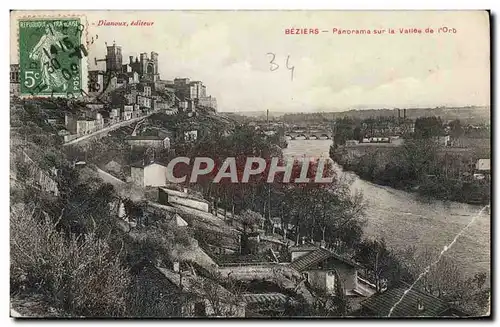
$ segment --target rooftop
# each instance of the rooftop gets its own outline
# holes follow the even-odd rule
[[[132,167],[139,168],[143,168],[151,165],[156,164],[166,167],[167,165],[167,164],[157,161],[146,162],[141,160],[141,161],[136,162],[131,164],[130,166]]]
[[[157,135],[140,135],[136,136],[128,136],[124,139],[129,140],[166,140],[164,139],[169,137],[161,137]]]
[[[289,267],[301,272],[305,270],[311,266],[321,262],[327,259],[332,257],[349,265],[354,267],[358,267],[358,264],[346,258],[341,257],[341,256],[330,251],[324,248],[317,248],[316,246],[316,250],[302,256],[297,259],[290,264]]]
[[[235,302],[238,300],[235,295],[230,292],[222,286],[207,278],[199,276],[190,276],[182,275],[182,281],[179,273],[168,269],[159,267],[155,267],[173,284],[178,287],[182,287],[182,290],[199,296],[204,298],[209,295],[206,293],[212,291],[217,293],[220,298],[229,302]]]
[[[250,293],[241,295],[247,304],[251,305],[253,304],[259,306],[268,306],[271,304],[277,305],[282,305],[290,301],[292,299],[284,294],[275,292],[267,293],[252,294]]]
[[[404,297],[391,314],[391,317],[406,317],[429,316],[433,317],[438,316],[451,307],[444,301],[429,294],[413,289],[408,291]],[[387,316],[389,313],[391,308],[401,299],[405,292],[410,286],[402,282],[401,284],[382,293],[376,294],[361,303],[362,306],[368,309],[378,316]],[[423,310],[419,310],[418,305],[420,301]]]

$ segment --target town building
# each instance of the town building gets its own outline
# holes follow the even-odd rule
[[[175,78],[173,86],[175,90],[175,94],[178,99],[179,104],[181,109],[186,110],[195,110],[195,103],[201,106],[213,108],[215,111],[217,108],[217,103],[216,98],[211,96],[207,96],[206,91],[206,86],[200,81],[192,81],[188,78]]]
[[[125,140],[132,147],[148,147],[160,149],[170,149],[170,139],[168,136],[146,135],[139,135],[137,136],[127,136]]]
[[[215,110],[217,110],[217,102],[215,97],[209,96],[203,96],[205,97],[200,97],[198,100],[198,105],[201,106],[211,108]]]
[[[118,108],[112,108],[110,112],[110,119],[111,123],[116,123],[120,121],[120,109]]]
[[[183,140],[189,142],[193,142],[197,140],[198,136],[198,131],[196,130],[191,130],[189,131],[185,131],[183,134]]]
[[[143,303],[140,303],[153,317],[245,317],[246,304],[241,298],[230,292],[222,286],[207,278],[193,274],[193,272],[184,269],[182,264],[174,262],[171,269],[162,267],[161,265],[148,262],[141,262],[135,266],[131,273],[135,276],[133,286],[136,292],[142,293]]]
[[[10,94],[12,95],[16,95],[16,96],[20,94],[20,77],[19,64],[11,64],[10,67]]]
[[[318,247],[311,244],[302,244],[302,245],[291,247],[289,250],[292,256],[292,261],[289,266],[303,275],[313,289],[317,289],[328,294],[335,295],[342,291],[344,295],[351,296],[369,296],[371,294],[358,285],[358,279],[357,270],[360,265],[331,251],[323,247]]]
[[[476,164],[476,170],[483,173],[489,173],[491,170],[491,160],[489,159],[478,159],[477,163]]]
[[[166,166],[160,163],[154,162],[148,163],[140,162],[131,165],[131,179],[133,184],[142,187],[153,187],[166,186],[167,179],[166,178],[167,169]]]
[[[137,95],[137,102],[136,102],[139,106],[141,108],[145,108],[149,109],[153,106],[152,105],[151,99],[152,98],[141,95]]]

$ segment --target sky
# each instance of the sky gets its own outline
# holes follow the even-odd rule
[[[172,80],[177,77],[187,77],[205,82],[207,93],[216,97],[220,111],[240,112],[266,110],[288,112],[342,111],[350,109],[488,105],[490,101],[490,67],[489,22],[487,13],[479,11],[371,11],[154,11],[89,11],[65,13],[57,11],[57,15],[76,14],[84,17],[88,25],[86,38],[96,40],[89,48],[89,69],[104,68],[93,65],[94,58],[105,58],[105,42],[122,46],[124,62],[130,55],[137,56],[142,52],[158,51],[161,79]],[[11,14],[11,63],[17,63],[16,17],[27,13]],[[346,30],[386,30],[384,34],[356,35],[332,34],[334,28]],[[319,34],[297,35],[285,34],[285,30],[292,28],[328,30]],[[98,26],[100,20],[129,22],[129,26]],[[154,22],[153,26],[130,26],[133,20]],[[400,29],[422,29],[422,34],[401,34]],[[457,33],[437,33],[440,27],[455,29]],[[274,62],[280,66],[272,72],[270,61],[273,56],[268,53],[274,53]],[[435,33],[425,33],[426,28],[432,28]],[[387,29],[394,29],[395,34],[389,34]]]

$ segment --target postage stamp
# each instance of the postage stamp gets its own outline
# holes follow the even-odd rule
[[[86,74],[86,58],[88,54],[84,44],[82,43],[85,26],[79,17],[63,17],[56,19],[24,19],[19,21],[19,32],[18,36],[20,84],[20,96],[55,96],[74,97],[81,92]]]

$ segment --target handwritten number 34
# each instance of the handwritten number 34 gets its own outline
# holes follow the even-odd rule
[[[273,53],[268,53],[266,54],[271,56],[270,65],[270,71],[276,71],[280,66],[275,61],[276,55]],[[288,55],[286,59],[286,68],[290,70],[291,72],[291,80],[293,80],[294,74],[294,68],[296,67],[292,66],[290,68],[289,63],[290,59],[290,55]]]

